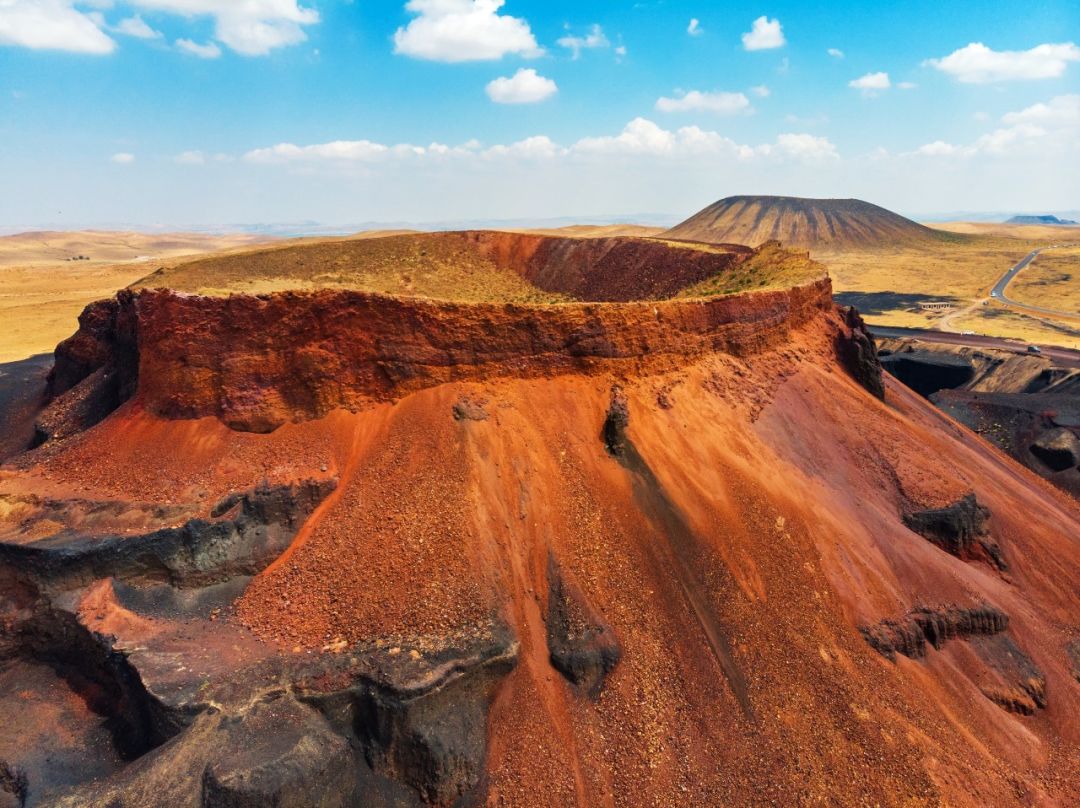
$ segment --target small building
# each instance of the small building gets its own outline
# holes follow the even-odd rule
[[[948,301],[925,301],[918,304],[919,309],[923,311],[945,311],[955,308],[955,303]]]

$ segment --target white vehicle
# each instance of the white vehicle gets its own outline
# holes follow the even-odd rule
[[[966,330],[960,332],[962,336],[970,336],[975,335],[975,332],[970,330]]]

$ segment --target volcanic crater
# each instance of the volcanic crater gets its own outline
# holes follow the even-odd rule
[[[833,305],[828,277],[808,256],[768,243],[756,248],[637,238],[574,239],[486,231],[316,242],[204,259],[162,270],[83,312],[78,332],[58,346],[32,444],[0,468],[0,724],[21,730],[0,736],[0,805],[232,806],[601,805],[695,804],[1066,805],[1080,800],[1080,682],[1073,676],[1080,609],[1080,506],[977,438],[880,370],[873,341],[856,312]]]

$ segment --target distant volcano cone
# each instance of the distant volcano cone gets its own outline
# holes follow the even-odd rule
[[[943,238],[940,233],[878,206],[856,199],[812,199],[765,196],[733,196],[718,201],[663,234],[666,238],[717,243],[729,243],[757,246],[771,240],[780,241],[784,246],[818,250],[837,248],[860,248],[939,241]]]

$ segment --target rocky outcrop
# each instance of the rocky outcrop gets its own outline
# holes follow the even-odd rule
[[[305,517],[336,487],[334,480],[310,481],[277,488],[265,486],[227,500],[214,509],[218,516],[235,510],[233,518],[212,520],[194,519],[176,528],[164,528],[141,535],[99,537],[62,534],[34,543],[0,543],[0,563],[50,589],[70,589],[103,577],[142,582],[163,581],[177,587],[203,586],[242,575],[252,575],[262,570],[286,548]]]
[[[1076,680],[1080,683],[1080,639],[1067,643],[1065,650],[1069,663],[1071,673]]]
[[[563,572],[552,554],[548,556],[548,579],[547,640],[551,663],[573,685],[593,699],[598,698],[607,676],[621,660],[622,650],[615,633],[572,580]]]
[[[79,318],[79,329],[74,335],[58,345],[55,352],[55,363],[48,379],[48,395],[53,398],[68,391],[99,369],[105,368],[118,375],[117,388],[119,396],[127,397],[134,391],[138,378],[138,325],[133,293],[123,289],[114,299],[101,301],[87,306]]]
[[[828,279],[789,289],[693,301],[596,305],[587,303],[542,307],[454,304],[344,291],[205,298],[159,290],[120,294],[116,300],[94,304],[85,312],[79,332],[59,347],[52,391],[57,396],[103,366],[121,373],[118,389],[125,392],[138,380],[137,400],[151,413],[168,418],[218,417],[237,430],[264,432],[288,422],[320,417],[336,408],[356,409],[440,383],[505,376],[524,377],[605,370],[673,370],[691,357],[713,352],[748,355],[785,341],[789,333],[832,310]]]
[[[139,672],[124,653],[115,648],[111,638],[94,631],[82,623],[62,598],[55,601],[43,594],[31,617],[18,625],[15,632],[17,656],[47,664],[84,696],[94,712],[108,719],[108,728],[116,748],[124,758],[134,759],[157,747],[180,732],[205,705],[167,703],[149,691]]]
[[[881,365],[874,339],[855,307],[839,307],[844,329],[838,337],[837,351],[842,362],[848,371],[858,383],[879,399],[883,399],[885,394]]]
[[[487,420],[488,414],[485,401],[466,396],[461,398],[453,405],[452,410],[453,418],[457,421],[482,421]]]
[[[1007,711],[1024,715],[1033,715],[1037,709],[1044,709],[1047,705],[1046,676],[1008,635],[972,638],[972,645],[980,657],[997,676],[998,681],[988,681],[980,688],[986,696]]]
[[[1060,472],[1076,468],[1080,463],[1080,438],[1072,431],[1063,427],[1056,427],[1041,433],[1030,446],[1031,453],[1043,463],[1053,472]]]
[[[1080,468],[1068,465],[1072,441],[1064,432],[1080,436],[1080,396],[1074,392],[992,393],[953,390],[936,393],[930,400],[949,415],[976,432],[1034,472],[1075,497],[1080,498]]]
[[[886,619],[875,625],[860,627],[860,631],[868,643],[877,651],[890,660],[895,660],[898,653],[911,658],[925,657],[927,643],[939,650],[948,640],[965,638],[975,635],[995,635],[1008,629],[1008,616],[993,606],[984,605],[979,607],[965,608],[954,607],[936,608],[920,607],[912,610],[904,617],[898,620]]]
[[[611,456],[618,458],[625,457],[627,444],[626,430],[629,424],[629,411],[628,402],[620,387],[614,386],[611,392],[611,402],[603,424],[601,436],[606,450]]]
[[[101,780],[85,783],[49,803],[60,806],[111,805],[151,808],[166,803],[184,808],[232,808],[236,806],[383,806],[389,808],[480,803],[487,746],[487,714],[495,689],[516,663],[517,645],[504,629],[424,657],[374,648],[296,658],[266,658],[242,669],[220,668],[215,678],[183,685],[169,707],[187,718],[172,734],[170,742],[136,750],[138,761]],[[194,672],[139,667],[146,654],[137,654],[129,662],[152,686],[161,675],[171,682],[194,678]],[[139,703],[152,706],[152,695]]]
[[[451,646],[431,657],[374,651],[357,659],[350,686],[329,691],[317,675],[296,683],[296,691],[303,701],[316,707],[339,733],[349,738],[363,751],[367,764],[378,774],[409,786],[427,803],[447,806],[470,796],[481,784],[487,745],[487,714],[497,686],[516,665],[519,646],[505,626],[498,626],[466,643]]]
[[[352,751],[346,738],[334,732],[318,713],[282,693],[258,704],[234,720],[222,722],[217,740],[220,752],[207,764],[202,777],[202,808],[260,808],[264,806],[342,808],[353,805],[358,778]]]
[[[344,642],[321,654],[292,656],[219,619],[221,608],[205,609],[223,591],[228,601],[238,593],[232,584],[262,569],[285,549],[308,514],[334,487],[334,481],[310,481],[277,488],[263,487],[226,497],[211,508],[214,520],[194,520],[139,536],[99,538],[62,533],[34,546],[5,544],[0,565],[0,655],[7,660],[47,665],[104,720],[122,761],[107,778],[88,758],[69,752],[67,782],[79,787],[54,803],[64,805],[192,806],[449,805],[475,798],[481,789],[487,746],[487,714],[497,686],[516,665],[518,645],[508,627],[494,622],[426,646],[424,653],[379,645],[349,648]],[[56,789],[40,766],[24,775],[17,759],[9,765],[11,789]]]
[[[21,808],[25,805],[28,789],[26,775],[17,767],[0,760],[0,808]]]
[[[124,393],[121,389],[122,375],[111,364],[96,369],[85,378],[63,393],[53,398],[35,420],[32,446],[37,446],[89,428],[103,419],[120,405],[131,392]]]
[[[1006,568],[999,546],[989,538],[987,525],[991,515],[989,509],[979,504],[974,493],[970,493],[956,502],[944,508],[913,511],[902,515],[906,526],[952,555],[965,560],[984,557],[1000,569]]]

